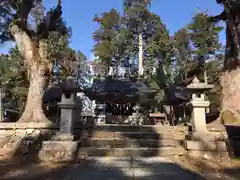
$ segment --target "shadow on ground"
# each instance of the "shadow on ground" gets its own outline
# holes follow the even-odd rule
[[[232,157],[233,156],[237,158],[239,158],[240,156],[240,126],[226,126],[226,129],[228,137],[229,147],[232,149],[230,149],[232,153]]]
[[[223,178],[208,178],[202,175],[211,167],[203,163],[198,163],[198,168],[203,168],[202,172],[197,173],[189,168],[184,167],[167,157],[140,157],[119,158],[101,157],[90,157],[84,160],[77,160],[73,162],[65,163],[44,163],[39,161],[38,154],[41,149],[41,146],[36,146],[36,144],[40,143],[44,140],[50,139],[53,134],[52,129],[51,132],[45,131],[37,138],[35,140],[31,139],[31,144],[34,148],[26,153],[25,154],[21,151],[22,147],[17,148],[12,159],[4,160],[0,161],[0,172],[1,176],[0,179],[5,180],[25,179],[26,180],[34,179],[39,180],[89,180],[93,179],[100,180],[105,180],[109,179],[118,180],[129,180],[127,179],[136,180],[154,180],[163,179],[169,180],[173,179],[186,180],[199,180],[216,179],[221,180],[230,179],[223,176]],[[228,168],[220,170],[221,173],[230,176],[234,180],[239,179],[239,168]],[[154,129],[152,128],[147,128],[146,131],[154,134]],[[136,141],[136,145],[141,146],[141,142]],[[153,155],[157,155],[160,152],[153,152]],[[155,135],[159,138],[158,133],[155,131]],[[136,127],[135,130],[138,131],[140,127]],[[25,137],[24,141],[28,141],[27,137]],[[18,158],[20,153],[22,158]],[[79,147],[79,151],[81,151],[81,147]],[[73,159],[77,159],[77,157],[73,157]],[[130,138],[132,137],[126,136]],[[105,156],[107,156],[106,152]]]
[[[7,180],[24,179],[28,180],[32,179],[41,180],[88,180],[92,179],[101,180],[105,179],[126,180],[124,179],[141,180],[155,179],[168,180],[174,179],[185,180],[199,180],[216,179],[221,180],[221,178],[208,178],[201,175],[211,167],[203,163],[198,163],[199,169],[200,167],[204,170],[200,173],[196,173],[189,168],[185,168],[169,158],[163,158],[159,157],[147,158],[143,157],[139,158],[136,157],[122,158],[98,157],[100,158],[89,157],[88,160],[80,160],[70,163],[44,163],[39,161],[38,154],[41,149],[41,146],[35,146],[45,140],[49,139],[59,130],[55,128],[55,132],[51,128],[51,132],[47,131],[44,132],[35,139],[27,139],[30,137],[26,137],[21,141],[31,141],[29,147],[32,146],[31,151],[27,151],[24,155],[21,145],[17,148],[12,159],[4,160],[0,160],[0,172],[1,176],[0,179]],[[222,174],[225,174],[231,177],[235,180],[240,179],[239,172],[240,168],[228,168],[220,170]],[[144,129],[144,131],[149,132],[154,135],[155,134],[156,138],[161,138],[157,132],[151,127]],[[140,147],[143,145],[137,139],[135,144]],[[143,130],[140,127],[135,127],[135,131]],[[155,151],[152,155],[156,155],[160,152]],[[132,136],[125,136],[131,140]],[[222,180],[227,179],[224,176]],[[93,133],[95,129],[91,129]],[[21,158],[15,158],[20,156],[21,154]],[[79,150],[81,152],[81,146]],[[78,157],[72,157],[75,159]]]
[[[204,178],[198,174],[183,168],[166,158],[156,158],[158,157],[150,158],[132,158],[132,156],[128,158],[120,158],[100,157],[99,158],[93,157],[83,160],[77,159],[76,153],[73,158],[77,161],[66,163],[44,163],[39,160],[38,154],[41,149],[41,145],[42,141],[51,139],[50,138],[59,130],[51,128],[51,130],[44,130],[41,134],[34,138],[30,137],[24,137],[21,141],[25,143],[24,147],[21,142],[16,149],[11,159],[1,160],[0,163],[0,169],[1,179],[5,180],[24,179],[28,180],[32,179],[47,180],[68,180],[66,179],[87,180],[94,179],[98,180],[113,179],[117,180],[132,179],[140,180],[155,179],[177,179],[190,180],[194,179],[204,180]],[[154,133],[154,128],[148,128],[144,130],[158,137],[158,133]],[[135,144],[141,146],[142,142],[138,142],[138,138]],[[152,156],[157,155],[158,152],[153,152]],[[140,131],[137,126],[134,131]],[[79,151],[81,151],[81,147],[79,147]],[[130,138],[132,137],[126,136]]]
[[[163,159],[138,159],[134,160],[126,159],[113,159],[97,158],[92,160],[77,162],[69,164],[34,164],[28,163],[28,165],[21,165],[20,163],[18,168],[12,166],[11,164],[1,163],[0,170],[1,172],[6,171],[1,177],[1,179],[5,180],[24,179],[28,180],[32,179],[41,180],[62,180],[60,179],[69,180],[87,180],[91,179],[102,180],[108,179],[121,180],[129,179],[140,180],[146,180],[150,179],[154,180],[161,179],[171,180],[175,179],[190,180],[205,180],[205,178],[195,173],[181,167],[167,160]]]

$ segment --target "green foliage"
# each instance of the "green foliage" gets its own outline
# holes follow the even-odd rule
[[[175,33],[174,37],[175,56],[176,60],[175,75],[176,75],[175,80],[177,83],[182,82],[189,83],[189,81],[195,74],[203,81],[203,74],[206,68],[209,59],[214,59],[221,49],[221,45],[219,41],[219,33],[223,28],[215,23],[213,22],[209,22],[209,16],[205,13],[197,13],[193,18],[191,23],[187,25],[187,28],[180,29],[179,31]]]
[[[163,24],[159,16],[152,14],[155,23],[154,27],[155,29],[153,34],[149,37],[147,41],[148,45],[149,48],[146,49],[146,53],[151,62],[145,60],[146,63],[144,64],[146,69],[150,69],[152,68],[147,68],[147,66],[151,66],[156,68],[156,73],[150,76],[152,83],[156,84],[159,87],[156,89],[161,89],[158,93],[155,98],[156,100],[161,101],[164,99],[164,93],[166,88],[170,86],[173,82],[174,75],[173,72],[173,59],[174,55],[173,52],[174,52],[172,39],[167,29],[165,24]]]
[[[43,4],[43,0],[1,0],[0,17],[1,21],[0,26],[0,40],[2,41],[13,40],[13,36],[8,32],[9,28],[13,25],[17,25],[21,29],[25,31],[32,39],[39,40],[48,39],[51,33],[55,33],[58,32],[61,36],[70,35],[71,30],[66,25],[66,24],[61,16],[62,14],[62,9],[61,0],[58,0],[58,4],[56,8],[52,8],[46,13]]]
[[[124,0],[124,8],[128,8],[132,6],[140,6],[147,7],[151,5],[151,0]]]
[[[208,78],[209,83],[214,84],[214,88],[208,93],[208,97],[210,101],[216,104],[219,109],[220,107],[221,102],[220,99],[221,92],[220,79],[220,75],[222,71],[224,63],[224,54],[220,54],[216,55],[215,59],[212,60],[206,63],[206,67]]]
[[[198,63],[198,67],[202,69],[204,72],[205,66],[204,68],[205,61],[206,61],[212,56],[210,55],[214,55],[220,50],[221,46],[221,45],[219,41],[219,32],[224,28],[220,26],[219,26],[214,22],[210,22],[209,19],[208,21],[209,17],[206,13],[199,13],[194,16],[192,21],[189,25],[188,27],[190,36],[191,36],[191,41],[194,48],[194,52],[195,58],[196,59]]]
[[[216,103],[214,104],[220,105],[219,96],[220,98],[220,82],[219,78],[220,74],[223,64],[223,55],[220,53],[221,49],[221,45],[219,41],[219,33],[223,28],[214,22],[209,22],[209,16],[205,13],[197,13],[193,18],[190,24],[187,25],[187,28],[180,29],[173,37],[175,50],[175,61],[176,59],[174,70],[175,68],[175,83],[189,84],[195,74],[202,80],[204,79],[204,71],[207,71],[208,81],[216,86],[214,88],[209,94],[210,101]]]
[[[72,62],[66,62],[69,58],[69,61],[74,61],[73,54],[75,54],[69,46],[69,39],[71,36],[71,28],[67,27],[66,23],[61,16],[62,13],[61,8],[61,1],[58,1],[58,4],[56,8],[52,8],[46,13],[42,0],[19,0],[15,1],[11,0],[1,0],[0,17],[1,21],[0,32],[1,37],[0,38],[3,41],[9,40],[13,40],[11,34],[8,33],[8,28],[12,25],[16,24],[20,28],[26,32],[35,43],[41,44],[41,47],[44,47],[44,54],[46,54],[44,61],[49,64],[53,63],[55,60],[59,60],[61,65],[63,66],[64,72],[66,76],[71,74],[69,65]]]
[[[121,25],[121,17],[119,13],[114,9],[113,9],[108,12],[103,13],[101,16],[96,15],[93,22],[97,22],[100,26],[98,30],[94,32],[93,38],[96,42],[93,49],[94,54],[98,57],[108,69],[111,64],[113,59],[117,60],[119,62],[122,57],[122,56],[124,49],[125,39],[126,32],[122,29]]]
[[[0,68],[1,84],[3,88],[5,93],[7,94],[6,101],[6,107],[18,110],[19,112],[23,112],[27,96],[29,83],[28,80],[26,68],[24,66],[24,62],[17,48],[14,48],[9,51],[9,55],[1,55],[0,58]]]
[[[187,29],[186,28],[182,28],[174,34],[173,39],[174,48],[175,60],[175,83],[186,83],[184,82],[188,81],[188,76],[189,72],[193,69],[195,65],[193,61],[192,60],[192,50],[190,42],[190,35]]]
[[[135,60],[138,58],[139,46],[139,36],[141,33],[143,40],[143,50],[144,68],[147,73],[147,76],[150,86],[159,89],[164,88],[173,83],[173,75],[172,71],[173,61],[173,43],[165,24],[161,20],[159,16],[150,12],[148,8],[150,4],[150,1],[124,1],[125,12],[123,16],[122,16],[114,9],[94,18],[95,22],[99,23],[99,29],[94,33],[93,38],[96,43],[93,50],[96,57],[97,55],[103,64],[109,67],[113,60],[117,60],[118,62],[121,60]],[[158,99],[163,99],[162,92],[158,95]],[[153,74],[152,73],[154,67],[157,73]]]

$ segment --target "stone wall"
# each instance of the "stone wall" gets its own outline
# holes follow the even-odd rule
[[[40,151],[43,148],[44,142],[54,139],[55,135],[60,131],[59,125],[52,123],[0,123],[0,159],[8,159],[31,156],[38,160]],[[183,126],[172,127],[170,126],[126,126],[116,125],[96,126],[77,124],[75,125],[74,134],[78,135],[77,140],[79,140],[89,134],[91,138],[102,139],[108,139],[113,136],[116,139],[124,139],[129,143],[135,139],[145,139],[145,135],[149,135],[150,141],[154,136],[158,139],[161,138],[162,147],[164,145],[163,140],[169,143],[169,140],[183,141],[188,134],[188,128]],[[223,140],[227,138],[226,131],[219,130],[222,135]],[[201,151],[203,149],[196,147]]]
[[[37,159],[39,153],[42,148],[43,142],[47,141],[54,138],[56,134],[60,131],[59,125],[52,123],[0,123],[0,159],[13,158],[21,157],[30,155],[34,155]],[[116,125],[102,126],[96,126],[86,125],[76,124],[74,131],[74,134],[78,136],[77,141],[86,136],[89,136],[96,139],[99,135],[102,138],[108,138],[112,135],[109,134],[114,134],[114,137],[122,137],[125,131],[132,132],[134,136],[140,136],[133,132],[142,132],[139,134],[143,135],[145,133],[151,133],[155,136],[159,134],[163,138],[169,138],[184,139],[184,137],[187,133],[187,127],[168,127],[160,126],[162,127],[146,126],[120,126]],[[106,133],[107,137],[104,136]],[[173,135],[170,137],[169,135]],[[136,138],[132,137],[130,138]]]
[[[0,159],[12,158],[26,156],[31,154],[32,155],[37,154],[38,152],[41,148],[41,143],[43,140],[47,140],[51,138],[54,134],[59,131],[59,127],[58,126],[53,124],[37,123],[1,123],[0,126]]]

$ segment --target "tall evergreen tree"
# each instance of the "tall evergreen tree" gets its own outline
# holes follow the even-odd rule
[[[115,9],[113,9],[108,12],[103,13],[100,17],[98,15],[94,17],[94,21],[98,23],[100,25],[99,29],[94,32],[93,39],[94,39],[96,43],[94,46],[93,51],[96,57],[97,56],[108,69],[111,65],[113,60],[118,61],[116,62],[120,63],[122,56],[124,52],[124,48],[126,37],[123,37],[126,35],[124,29],[122,29],[122,25],[121,21],[122,21],[119,11],[118,13]]]
[[[191,38],[192,45],[193,47],[194,57],[197,61],[197,67],[200,71],[199,72],[200,78],[205,79],[203,80],[207,81],[207,77],[206,66],[205,67],[206,62],[218,53],[221,47],[221,45],[219,41],[219,32],[224,28],[220,26],[219,26],[214,22],[209,22],[208,19],[208,15],[205,13],[199,13],[194,16],[192,21],[189,25],[188,27]]]
[[[151,39],[155,33],[160,20],[158,16],[154,14],[149,11],[149,6],[151,2],[152,1],[137,0],[133,0],[131,1],[125,1],[124,6],[125,8],[124,25],[128,30],[131,38],[129,39],[128,48],[127,48],[130,53],[132,59],[138,59],[139,65],[139,74],[144,69],[147,71],[151,70],[153,69],[151,69],[154,63],[153,59],[150,56],[147,51],[150,46],[150,43],[152,43]],[[142,66],[144,65],[144,68]]]
[[[191,72],[194,68],[195,64],[193,60],[192,59],[192,50],[191,46],[190,37],[188,30],[186,28],[182,28],[174,34],[173,38],[174,50],[175,62],[174,69],[175,79],[175,83],[188,83],[189,75],[191,78]]]

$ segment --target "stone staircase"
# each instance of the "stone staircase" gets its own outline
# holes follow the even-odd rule
[[[181,155],[185,153],[183,146],[184,139],[187,132],[187,127],[179,126],[180,127],[160,126],[139,126],[117,125],[105,125],[101,126],[97,126],[92,129],[85,130],[82,137],[78,153],[78,157],[93,156],[103,156],[126,157],[133,156],[140,157],[138,156],[147,157],[160,156]]]

